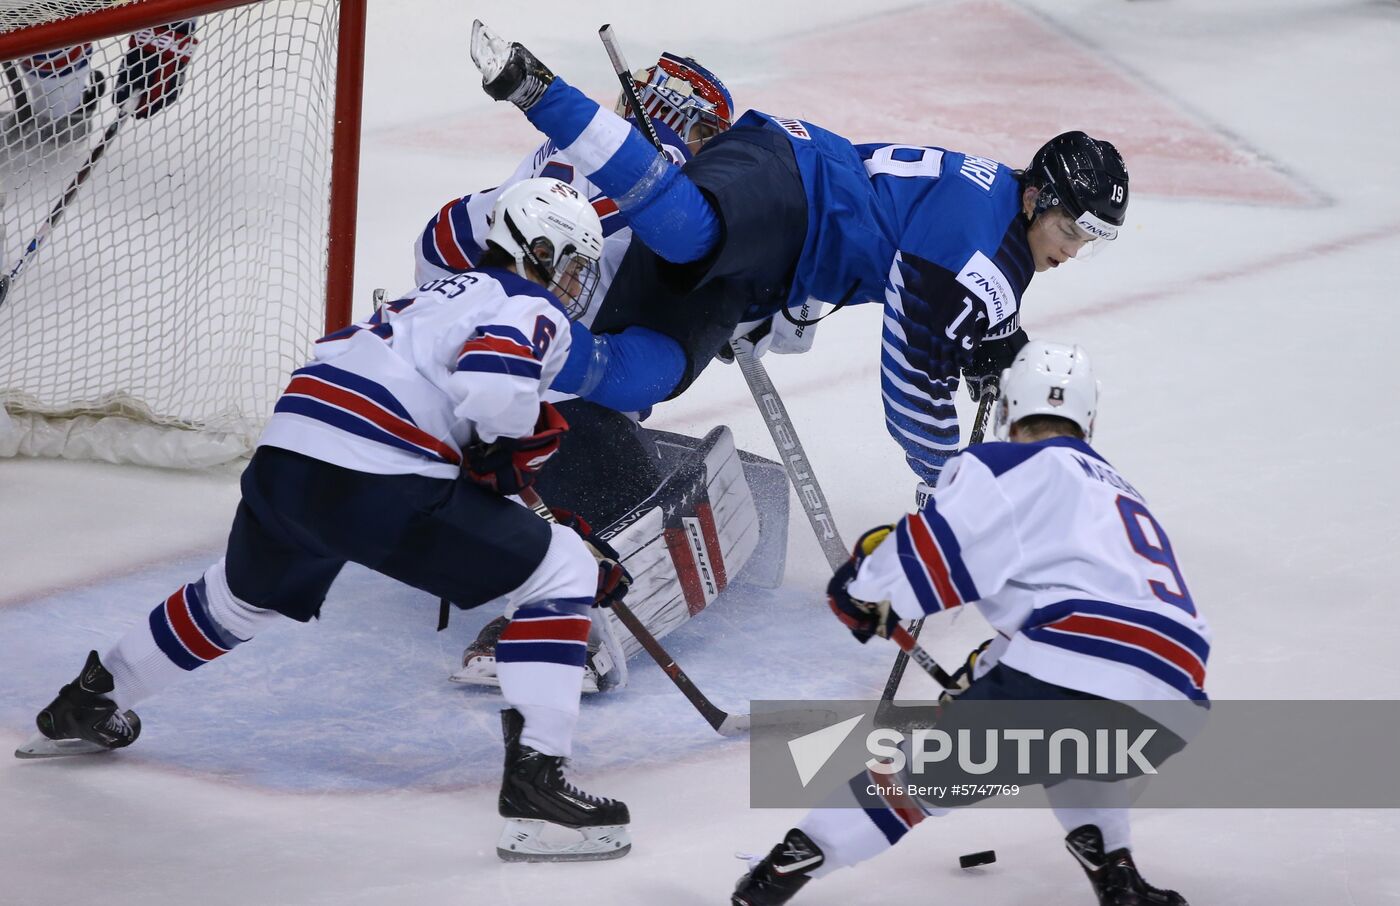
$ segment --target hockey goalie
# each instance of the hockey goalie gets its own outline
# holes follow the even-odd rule
[[[780,464],[737,449],[730,428],[719,425],[701,439],[641,427],[622,414],[575,401],[558,404],[573,426],[558,455],[563,461],[544,470],[536,484],[542,498],[558,512],[583,520],[583,528],[613,546],[633,579],[625,601],[658,640],[683,625],[737,586],[776,587],[783,577],[788,515],[787,479]],[[627,661],[643,649],[608,609],[595,612],[583,689],[585,693],[613,690],[627,685]],[[466,685],[497,686],[495,647],[508,616],[491,620],[464,652],[462,666],[449,679]]]

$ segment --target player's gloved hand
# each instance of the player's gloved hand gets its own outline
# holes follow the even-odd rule
[[[1003,371],[1010,366],[1021,349],[1028,341],[1028,337],[1024,329],[1019,329],[1004,338],[993,340],[983,340],[974,351],[972,364],[963,369],[963,379],[973,400],[980,400],[988,380],[999,380]]]
[[[194,35],[195,23],[193,19],[136,31],[129,39],[129,48],[118,76],[113,98],[117,106],[122,106],[134,95],[134,116],[139,119],[149,118],[177,99],[182,84],[186,67],[198,42]]]
[[[828,585],[828,604],[834,614],[851,632],[858,642],[865,644],[873,635],[888,639],[900,622],[889,601],[869,602],[852,597],[846,589],[855,578],[863,561],[894,529],[894,525],[884,525],[869,530],[858,539],[851,558],[836,570]]]
[[[597,561],[599,570],[598,585],[594,603],[595,607],[609,607],[624,598],[632,582],[631,574],[621,564],[621,557],[609,543],[597,536],[589,523],[581,516],[567,509],[551,507],[551,511],[557,523],[573,529],[583,540]]]
[[[993,639],[987,639],[970,653],[963,664],[950,675],[952,687],[944,690],[939,697],[939,702],[946,702],[956,697],[969,688],[973,680],[976,667],[982,655],[992,643]]]
[[[477,442],[466,449],[464,466],[468,477],[473,481],[491,490],[504,495],[517,494],[534,483],[538,471],[558,449],[562,438],[569,428],[568,423],[552,404],[542,402],[538,419],[533,434],[518,438],[501,437],[491,443]]]
[[[755,358],[761,358],[771,346],[774,338],[773,329],[775,315],[761,322],[757,325],[741,333],[745,325],[740,325],[731,339],[731,343],[736,340],[745,340],[753,345],[753,354]],[[734,354],[730,344],[726,343],[715,355],[724,365],[734,362]]]

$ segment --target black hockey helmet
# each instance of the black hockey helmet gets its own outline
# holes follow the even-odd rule
[[[1025,172],[1026,185],[1040,189],[1035,206],[1036,215],[1058,205],[1089,235],[1108,240],[1116,238],[1119,227],[1123,226],[1128,200],[1128,175],[1121,155],[1110,142],[1095,139],[1080,131],[1072,131],[1056,136],[1039,149]]]

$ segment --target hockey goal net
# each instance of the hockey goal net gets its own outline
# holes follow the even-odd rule
[[[162,0],[0,1],[0,59],[6,61],[0,108],[0,276],[16,273],[0,307],[0,455],[66,456],[169,466],[200,466],[235,458],[249,451],[290,371],[308,357],[314,338],[349,321],[365,0],[267,0],[257,3]],[[114,101],[114,89],[133,32],[191,18],[197,39],[177,100],[145,119],[124,114]],[[36,59],[78,60],[86,52],[89,85],[105,75],[105,94],[90,105],[86,122],[56,135],[37,127],[39,105],[27,89]],[[50,230],[51,214],[99,144],[104,151]],[[55,54],[86,45],[90,51]]]

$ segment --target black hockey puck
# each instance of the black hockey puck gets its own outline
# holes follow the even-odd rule
[[[996,854],[994,850],[989,850],[980,852],[963,855],[959,859],[960,868],[967,869],[996,862]]]

